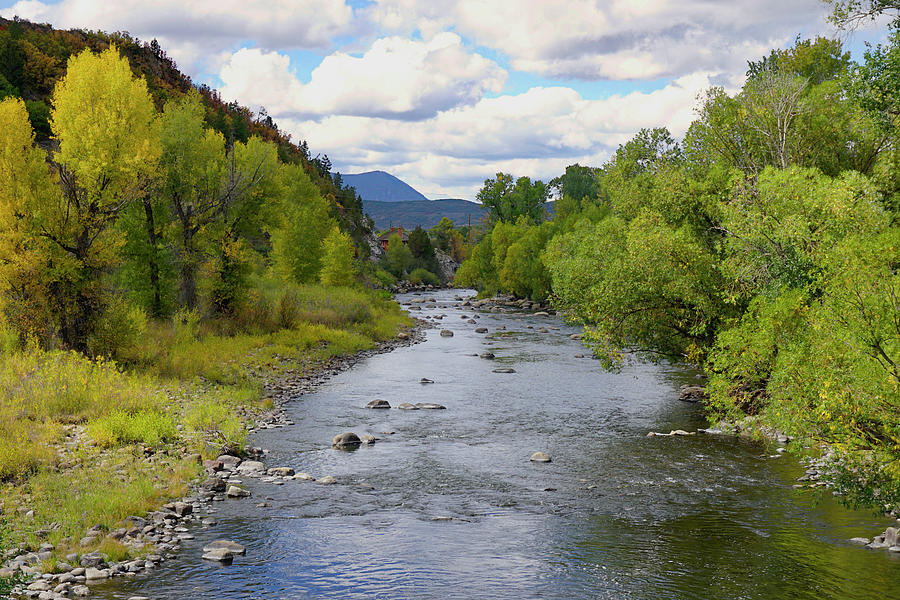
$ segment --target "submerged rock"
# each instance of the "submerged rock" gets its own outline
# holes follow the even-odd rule
[[[246,550],[244,546],[233,541],[221,539],[211,542],[203,547],[203,552],[209,552],[221,549],[227,550],[235,555],[246,555]]]
[[[437,410],[446,409],[446,407],[442,405],[434,403],[418,403],[415,405],[418,409],[433,410]]]
[[[505,374],[516,373],[516,370],[512,368],[496,368],[498,369],[493,369],[492,373],[500,373]]]
[[[679,398],[680,401],[689,402],[700,402],[709,398],[704,387],[697,385],[689,385],[681,387]]]
[[[453,337],[454,335],[453,331],[445,329],[440,331],[440,335],[443,337]]]
[[[390,404],[385,400],[381,399],[371,400],[368,404],[367,402],[366,408],[371,409],[390,409]]]
[[[403,410],[416,410],[420,409],[417,406],[410,403],[404,402],[405,403],[400,403],[397,407],[398,409]]]
[[[231,485],[226,492],[226,496],[233,498],[237,498],[248,497],[251,495],[251,492],[240,487],[235,485]]]

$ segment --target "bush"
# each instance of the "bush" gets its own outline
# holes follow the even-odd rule
[[[97,323],[88,341],[89,350],[92,355],[108,357],[125,362],[134,361],[138,356],[142,341],[147,333],[148,323],[147,316],[141,308],[129,304],[120,298],[116,298],[109,305]]]
[[[177,430],[172,418],[159,412],[146,410],[134,413],[118,410],[92,421],[88,425],[88,431],[95,442],[102,446],[111,447],[122,445],[141,443],[152,446],[156,446],[166,441],[173,441],[177,436]]]
[[[397,278],[387,270],[379,267],[375,271],[374,278],[378,285],[385,288],[390,288],[397,283]]]
[[[440,285],[440,280],[437,275],[423,268],[417,268],[408,276],[408,280],[415,285],[419,285],[428,284],[437,286]]]
[[[199,447],[202,454],[212,457],[218,455],[224,448],[234,452],[241,452],[246,442],[247,433],[240,420],[235,414],[233,408],[219,399],[213,398],[206,398],[193,405],[185,415],[184,421],[186,427]]]

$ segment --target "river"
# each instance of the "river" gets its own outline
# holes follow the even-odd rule
[[[155,600],[197,598],[460,598],[771,599],[776,598],[857,599],[886,597],[900,579],[900,557],[849,544],[849,537],[876,535],[889,523],[868,513],[843,510],[830,495],[804,495],[791,488],[803,470],[792,457],[771,458],[773,449],[737,439],[715,436],[647,437],[648,432],[705,427],[701,406],[677,401],[679,386],[696,381],[693,373],[674,365],[631,364],[617,374],[604,371],[569,335],[577,331],[551,316],[481,313],[474,326],[466,321],[477,313],[453,300],[458,290],[402,298],[437,298],[414,316],[445,316],[422,343],[369,358],[286,407],[293,426],[256,433],[251,442],[269,450],[266,466],[288,466],[317,476],[334,475],[337,486],[295,481],[280,485],[244,478],[253,498],[215,503],[216,527],[197,527],[178,555],[149,574],[93,587],[93,598],[108,599],[142,595]],[[200,547],[221,537],[245,544],[248,553],[228,566],[202,561]],[[376,435],[378,442],[350,453],[330,448],[331,437],[346,430]],[[377,397],[391,402],[436,402],[447,410],[371,410],[363,407]],[[551,463],[531,463],[528,457],[537,450],[551,454]],[[491,349],[494,361],[472,356]],[[439,329],[452,329],[454,337],[441,337]],[[489,334],[475,334],[475,327],[488,327]],[[516,373],[494,373],[505,366]]]

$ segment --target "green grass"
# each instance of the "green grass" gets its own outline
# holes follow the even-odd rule
[[[184,459],[190,452],[212,457],[224,450],[240,451],[246,442],[246,420],[254,413],[271,407],[271,401],[262,397],[262,379],[313,370],[323,361],[373,347],[413,323],[384,293],[365,289],[286,285],[262,279],[243,307],[230,319],[202,320],[196,312],[181,312],[171,320],[146,323],[145,334],[130,343],[125,367],[105,358],[92,360],[76,353],[15,349],[12,341],[0,347],[0,513],[11,516],[12,537],[35,549],[41,542],[33,533],[59,523],[46,539],[57,546],[57,556],[90,550],[73,546],[92,525],[114,530],[130,515],[142,515],[168,499],[187,493],[186,483],[197,474],[198,466]],[[128,557],[129,549],[105,538],[100,550],[113,557]],[[25,520],[19,508],[34,509],[34,519]],[[152,461],[145,460],[144,446],[153,447]]]

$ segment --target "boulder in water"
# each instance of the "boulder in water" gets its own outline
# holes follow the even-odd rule
[[[366,408],[371,409],[390,409],[390,404],[386,400],[380,399],[375,399],[366,404]]]
[[[397,404],[397,408],[401,410],[419,410],[418,407],[410,403],[405,402],[398,405]]]
[[[492,373],[496,373],[507,374],[516,373],[516,370],[512,368],[496,368],[498,369],[493,369]]]
[[[335,436],[334,435],[332,446],[338,449],[354,449],[359,447],[362,443],[359,437],[354,432],[346,432]]]
[[[530,460],[532,462],[542,462],[547,463],[552,461],[549,455],[541,451],[538,451],[531,455]]]
[[[446,409],[446,407],[442,405],[434,403],[426,403],[417,403],[415,406],[420,409],[427,410],[439,410]]]

